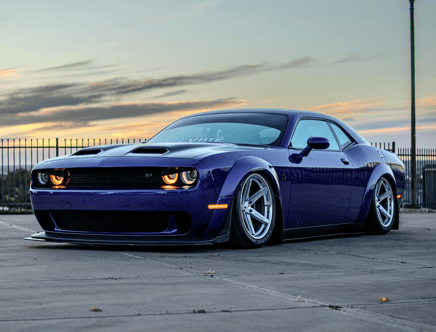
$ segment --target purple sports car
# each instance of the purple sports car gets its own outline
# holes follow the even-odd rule
[[[404,189],[404,165],[395,154],[369,145],[359,134],[339,120],[315,112],[269,109],[245,109],[208,112],[187,117],[174,122],[145,143],[91,147],[80,150],[71,155],[43,161],[32,170],[31,197],[34,213],[43,230],[28,239],[87,244],[171,245],[233,242],[237,247],[254,248],[269,243],[280,243],[287,234],[295,235],[303,233],[323,231],[364,231],[371,234],[384,234],[399,227],[398,209]]]

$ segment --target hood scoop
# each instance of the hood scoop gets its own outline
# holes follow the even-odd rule
[[[137,148],[131,151],[130,153],[141,154],[163,154],[169,151],[168,150],[167,148],[153,147],[139,147],[141,148]]]
[[[73,154],[74,156],[83,155],[95,155],[101,152],[103,150],[101,149],[96,149],[92,148],[94,149],[84,149],[80,150]]]

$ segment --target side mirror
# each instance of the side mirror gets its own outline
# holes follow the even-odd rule
[[[327,138],[321,137],[310,137],[307,141],[307,146],[301,153],[297,154],[292,154],[289,158],[292,163],[294,163],[298,164],[302,161],[303,157],[306,157],[310,153],[312,149],[327,149],[330,145],[329,141]]]
[[[308,146],[312,148],[313,149],[326,149],[330,146],[329,141],[327,138],[321,137],[310,137],[307,142]],[[307,147],[306,148],[307,150]]]

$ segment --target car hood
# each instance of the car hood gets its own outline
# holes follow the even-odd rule
[[[158,161],[158,159],[163,160],[167,159],[190,160],[195,159],[199,160],[214,155],[233,152],[238,152],[258,150],[262,150],[266,147],[260,147],[246,146],[234,144],[212,143],[169,143],[167,144],[136,144],[118,145],[98,146],[86,148],[80,150],[71,155],[54,158],[42,162],[35,168],[52,167],[67,167],[80,164],[81,167],[87,167],[104,166],[112,164],[111,160],[117,159],[118,165],[135,165],[138,163],[142,164],[145,158]]]
[[[123,156],[130,157],[134,156],[151,157],[186,159],[202,158],[210,155],[228,152],[255,150],[264,149],[264,147],[255,147],[232,144],[212,143],[167,143],[165,144],[148,144],[118,145],[95,147],[88,148],[77,151],[76,153],[69,156],[66,158],[83,158],[95,156],[96,157],[119,157]]]

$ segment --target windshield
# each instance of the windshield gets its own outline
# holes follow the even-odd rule
[[[149,143],[193,142],[220,143],[228,143],[252,145],[279,145],[287,124],[288,117],[281,114],[237,113],[239,114],[211,114],[181,119],[175,122],[149,140]]]

